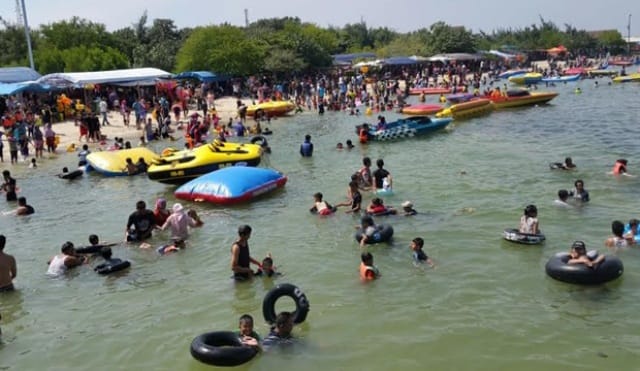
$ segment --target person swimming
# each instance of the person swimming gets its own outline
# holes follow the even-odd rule
[[[573,162],[571,157],[566,157],[563,163],[558,162],[552,163],[550,164],[550,168],[553,169],[569,170],[573,170],[577,167],[576,166]]]

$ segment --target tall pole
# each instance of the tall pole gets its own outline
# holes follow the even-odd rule
[[[30,32],[28,24],[27,15],[26,11],[25,0],[21,0],[22,11],[23,17],[24,27],[27,44],[28,49],[28,53],[30,64],[31,69],[35,69],[34,64],[33,55],[30,36]]]
[[[630,55],[631,37],[631,20],[632,14],[629,14],[628,17],[628,23],[627,27],[628,31],[627,50],[628,54]]]

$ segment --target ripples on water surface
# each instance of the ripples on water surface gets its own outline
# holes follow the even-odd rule
[[[582,81],[582,95],[574,95],[572,85],[558,87],[561,94],[548,106],[497,112],[483,118],[458,123],[434,136],[337,152],[334,145],[349,138],[356,142],[353,126],[363,120],[340,113],[306,114],[273,122],[274,135],[269,140],[274,151],[267,163],[290,176],[286,189],[252,204],[229,208],[195,204],[207,225],[192,233],[191,249],[162,259],[151,252],[128,247],[115,248],[115,255],[134,262],[129,274],[102,278],[83,267],[62,281],[46,278],[46,262],[66,239],[84,245],[89,233],[98,233],[103,240],[121,239],[128,215],[139,198],[151,205],[160,195],[173,202],[172,188],[141,178],[104,178],[93,175],[70,185],[50,176],[77,158],[63,153],[57,161],[45,161],[37,172],[15,170],[19,184],[38,214],[25,218],[0,217],[1,231],[8,236],[7,252],[16,255],[19,265],[18,292],[0,296],[5,344],[0,345],[0,369],[16,370],[209,369],[189,356],[189,344],[194,336],[212,329],[235,329],[239,315],[251,312],[260,333],[269,331],[261,316],[261,300],[274,282],[260,280],[236,287],[229,279],[229,250],[239,224],[248,223],[255,229],[250,242],[255,258],[271,252],[285,276],[275,281],[295,283],[305,291],[312,305],[308,321],[294,331],[305,343],[291,353],[262,356],[240,369],[264,370],[395,369],[605,369],[634,369],[639,364],[640,324],[637,314],[640,254],[636,249],[622,255],[626,272],[620,280],[601,287],[578,287],[555,282],[544,274],[544,264],[553,253],[567,248],[574,239],[584,239],[589,247],[602,249],[612,220],[637,217],[639,179],[617,179],[606,175],[616,157],[628,157],[630,172],[640,174],[638,104],[640,85],[604,86]],[[314,192],[321,191],[330,203],[343,201],[349,175],[360,167],[362,155],[383,159],[392,173],[397,194],[385,200],[392,206],[410,198],[421,214],[414,218],[388,217],[395,230],[393,245],[370,248],[384,277],[364,286],[356,277],[360,251],[351,234],[358,218],[342,214],[320,219],[307,213]],[[537,203],[541,226],[548,239],[543,247],[521,247],[500,240],[502,229],[516,226],[525,204]],[[558,189],[570,188],[575,178],[583,178],[593,200],[583,209],[560,210],[550,206]],[[423,270],[412,266],[408,244],[416,236],[425,237],[427,253],[437,262],[436,270]],[[570,155],[579,166],[576,173],[551,172],[547,164]],[[312,159],[299,159],[298,143],[309,132],[317,149]],[[292,309],[292,303],[282,303],[277,310]],[[164,238],[157,236],[152,244],[160,245]]]

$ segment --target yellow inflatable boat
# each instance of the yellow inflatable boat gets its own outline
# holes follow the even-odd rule
[[[125,176],[129,174],[126,168],[126,159],[130,157],[133,163],[138,162],[139,158],[143,158],[147,164],[151,164],[152,162],[157,160],[159,156],[147,148],[141,147],[137,147],[138,148],[125,149],[110,151],[92,152],[87,157],[88,166],[87,170],[94,170],[106,176]]]
[[[165,149],[160,157],[155,160],[149,168],[147,172],[150,179],[164,183],[173,184],[182,184],[192,179],[224,167],[236,165],[255,166],[260,165],[262,150],[260,145],[224,142],[215,139],[213,142],[192,149],[180,150],[169,148]]]
[[[293,111],[295,109],[295,105],[289,101],[270,101],[247,107],[247,116],[254,116],[256,112],[260,110],[265,112],[272,116],[281,116]]]

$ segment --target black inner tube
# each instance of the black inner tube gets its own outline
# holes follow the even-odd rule
[[[192,341],[190,349],[191,355],[196,359],[204,363],[211,365],[228,367],[241,365],[251,360],[259,352],[256,348],[248,346],[244,346],[240,341],[239,337],[236,333],[227,331],[216,331],[203,334],[198,336]]]
[[[306,319],[310,306],[306,296],[297,286],[288,283],[284,283],[276,286],[268,292],[263,301],[263,315],[265,320],[269,323],[274,323],[276,319],[275,304],[278,299],[284,296],[288,296],[294,300],[297,309],[293,313],[294,321],[295,325],[304,322]]]

